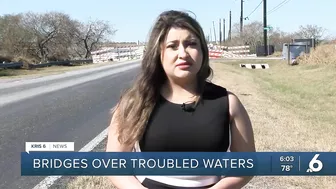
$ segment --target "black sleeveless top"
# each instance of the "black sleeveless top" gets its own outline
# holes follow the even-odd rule
[[[159,100],[154,109],[146,127],[146,129],[142,138],[139,142],[139,147],[142,152],[158,151],[163,152],[177,152],[181,151],[186,152],[222,152],[227,151],[230,143],[229,126],[230,121],[228,95],[227,90],[220,86],[211,83],[207,83],[202,98],[202,100],[197,106],[193,112],[184,111],[181,105],[183,104],[176,104],[171,102],[160,96]]]

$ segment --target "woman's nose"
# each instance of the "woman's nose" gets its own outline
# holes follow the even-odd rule
[[[182,45],[180,45],[178,51],[178,57],[180,58],[184,58],[188,56],[188,54],[185,47]]]

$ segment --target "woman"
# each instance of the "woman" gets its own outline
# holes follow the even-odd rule
[[[208,49],[204,34],[198,22],[186,13],[177,11],[167,11],[160,14],[152,30],[145,54],[142,63],[142,70],[134,85],[124,93],[114,111],[109,130],[107,148],[107,152],[147,151],[156,151],[211,152],[223,152],[230,151],[251,152],[255,151],[253,131],[247,112],[239,100],[235,95],[224,88],[211,83],[207,80],[213,73],[209,65]],[[115,186],[122,189],[151,188],[157,189],[170,188],[210,188],[214,189],[235,188],[241,188],[249,182],[252,177],[225,177],[221,178],[216,176],[156,176],[152,177],[128,176],[111,176],[110,179]]]

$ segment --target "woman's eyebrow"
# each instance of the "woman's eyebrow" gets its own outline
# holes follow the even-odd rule
[[[190,35],[185,39],[190,40],[197,40],[198,38],[197,37],[193,35]]]
[[[180,40],[170,40],[172,41],[167,41],[166,44],[178,42]]]
[[[198,40],[198,38],[194,36],[188,36],[187,38],[182,41]],[[172,41],[167,41],[166,44],[179,42],[181,40],[170,40]]]

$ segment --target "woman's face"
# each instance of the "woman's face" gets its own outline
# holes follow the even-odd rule
[[[164,70],[168,77],[174,80],[186,80],[195,79],[196,75],[199,71],[202,65],[203,55],[200,40],[191,32],[189,30],[177,28],[172,28],[168,33],[166,39],[162,45],[161,54],[161,62]]]

